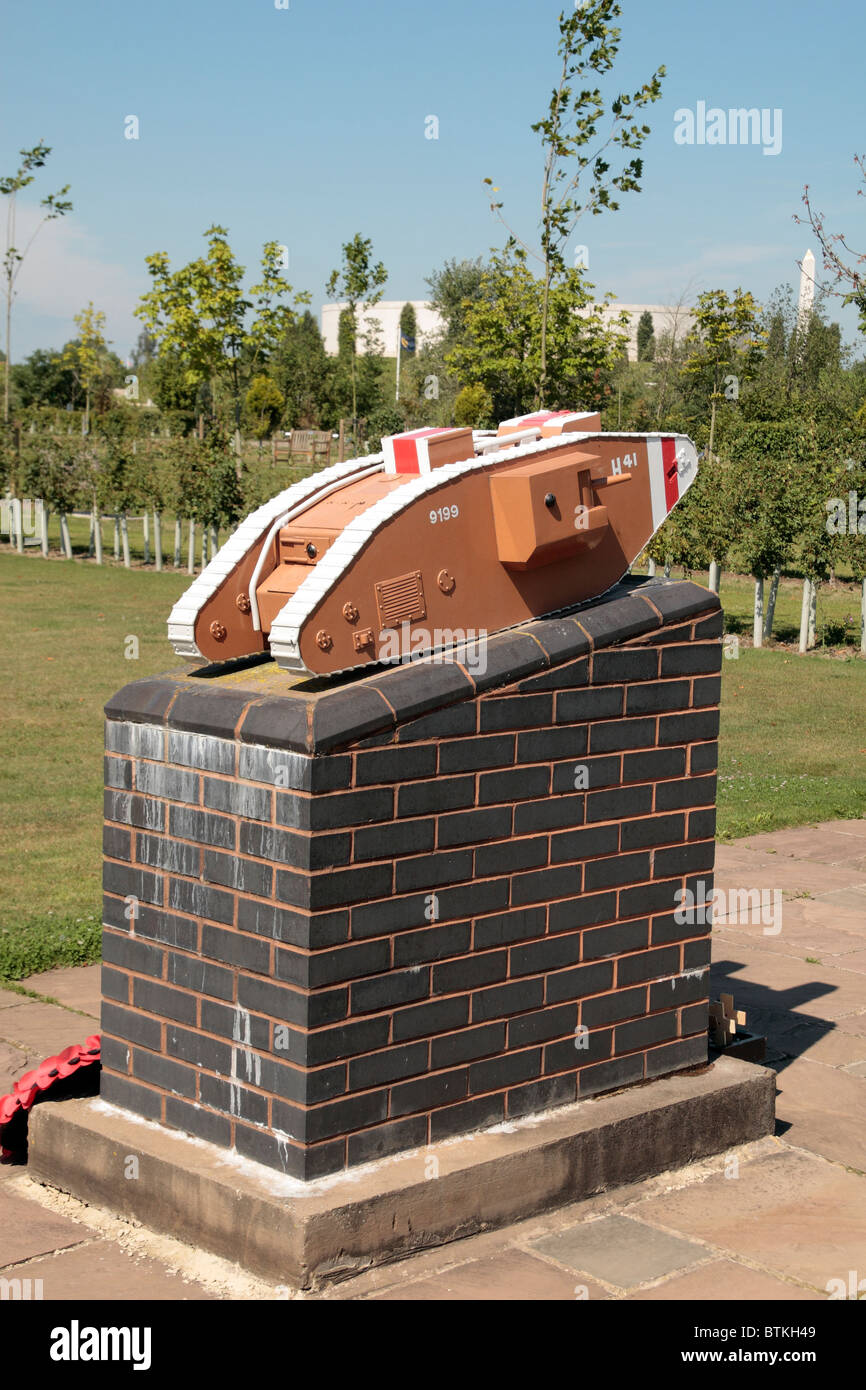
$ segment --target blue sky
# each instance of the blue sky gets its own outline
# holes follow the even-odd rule
[[[124,357],[140,329],[132,310],[148,283],[144,257],[163,249],[177,266],[201,252],[205,227],[222,222],[240,259],[253,272],[263,241],[273,238],[290,248],[290,279],[322,305],[326,276],[339,262],[341,242],[362,231],[389,270],[386,299],[424,298],[424,277],[447,258],[483,254],[504,235],[488,210],[480,180],[492,177],[517,228],[529,239],[537,224],[541,155],[529,125],[543,114],[555,78],[558,4],[542,0],[365,0],[290,0],[286,10],[270,0],[152,0],[142,7],[117,0],[52,0],[13,5],[6,1],[0,62],[0,172],[13,172],[18,149],[44,138],[54,151],[35,188],[39,195],[70,182],[75,214],[42,229],[20,278],[13,342],[14,359],[39,346],[59,346],[75,332],[71,316],[91,299],[108,314],[108,335]],[[812,235],[793,221],[806,182],[831,228],[866,250],[866,200],[858,199],[853,154],[864,151],[862,57],[866,21],[860,0],[814,6],[802,0],[624,0],[618,87],[636,86],[663,62],[668,68],[662,98],[651,110],[642,194],[625,196],[620,211],[584,222],[575,240],[588,244],[590,280],[624,302],[670,303],[709,288],[744,286],[763,298],[780,282],[798,282],[797,265]],[[685,146],[674,143],[675,111],[706,106],[782,109],[782,152],[767,157],[759,146]],[[862,351],[855,314],[833,312]],[[124,119],[138,116],[140,139],[124,139]],[[425,139],[425,118],[438,117],[439,140]],[[23,200],[21,226],[35,215]]]

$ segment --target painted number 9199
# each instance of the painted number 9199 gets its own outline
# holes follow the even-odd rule
[[[457,518],[459,514],[459,509],[457,504],[443,506],[438,509],[432,509],[429,514],[431,524]]]

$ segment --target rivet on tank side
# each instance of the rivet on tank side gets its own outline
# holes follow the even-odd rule
[[[239,611],[245,614],[251,613],[251,602],[248,594],[241,592],[237,594],[235,602]]]
[[[316,641],[317,645],[322,651],[329,651],[333,644],[332,636],[326,630],[322,629],[316,633]]]
[[[449,594],[453,592],[456,584],[454,577],[446,570],[441,569],[437,576],[437,582],[440,589],[443,593]]]
[[[363,629],[353,633],[354,650],[359,652],[374,645],[374,635],[372,629]]]
[[[358,608],[352,602],[348,602],[343,605],[342,611],[343,615],[347,622],[352,623],[357,622],[359,615]]]
[[[213,621],[210,625],[210,634],[217,642],[221,642],[225,640],[227,635],[227,629],[220,621]]]

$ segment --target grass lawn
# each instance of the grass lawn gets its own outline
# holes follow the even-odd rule
[[[0,978],[15,979],[36,969],[97,958],[99,952],[103,704],[122,684],[177,665],[165,638],[165,619],[172,603],[190,581],[186,575],[18,555],[7,550],[0,555],[0,633],[3,655],[3,736],[0,751]],[[724,661],[718,833],[723,838],[824,819],[866,815],[866,663],[849,652],[844,657],[799,656],[784,649],[754,651],[743,645],[738,659]],[[737,622],[750,581],[724,576],[721,596]],[[138,660],[124,657],[130,635],[139,639]],[[779,617],[787,613],[797,594],[783,591]],[[851,604],[844,591],[831,597],[834,604]]]

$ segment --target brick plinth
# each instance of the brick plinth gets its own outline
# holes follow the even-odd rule
[[[270,664],[215,675],[175,673],[126,686],[107,705],[102,1095],[113,1103],[305,1179],[699,1064],[707,1059],[709,925],[677,921],[677,891],[703,881],[709,895],[713,868],[721,622],[717,597],[689,583],[628,583],[568,618],[536,622],[490,639],[483,675],[474,662],[415,663],[335,685],[296,682]]]

